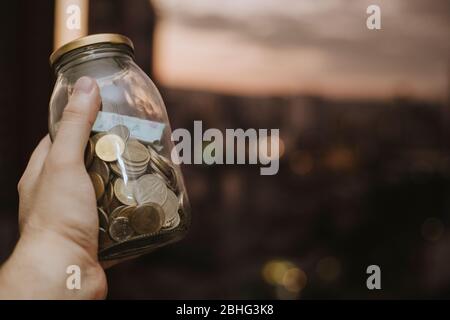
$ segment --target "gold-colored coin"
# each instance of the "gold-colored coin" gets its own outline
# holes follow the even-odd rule
[[[157,151],[150,145],[148,145],[147,149],[149,152],[151,160],[150,164],[156,165],[160,171],[163,166],[164,168],[164,162],[163,164],[160,158],[161,157]]]
[[[161,229],[164,222],[165,221],[164,212],[161,206],[155,203],[146,203],[135,208],[134,213],[131,217],[130,223],[135,232],[139,234],[152,234],[157,232]]]
[[[174,166],[171,161],[167,158],[163,156],[158,154],[151,146],[148,146],[148,149],[151,154],[151,161],[149,162],[149,166],[155,174],[161,178],[166,182],[167,186],[175,192],[178,193],[178,187],[179,180],[177,172]]]
[[[184,208],[182,207],[184,207],[185,199],[185,194],[183,191],[179,196],[179,201],[180,207]]]
[[[109,212],[111,213],[117,208],[121,206],[123,206],[123,205],[114,195],[109,205]]]
[[[152,152],[153,152],[151,156],[151,160],[149,163],[149,165],[153,172],[157,173],[165,178],[163,180],[167,180],[172,188],[176,189],[176,173],[174,168],[170,161],[166,158],[158,154],[153,150]],[[151,150],[151,147],[148,147],[148,150]]]
[[[188,202],[186,194],[184,192],[180,194],[178,198],[179,198],[179,207],[178,212],[179,214],[183,214],[183,213],[186,208],[185,206],[188,205]]]
[[[89,175],[91,180],[94,187],[96,199],[98,201],[101,199],[104,193],[105,189],[104,183],[102,177],[98,174],[94,172],[89,172]]]
[[[109,162],[116,161],[123,153],[125,148],[125,144],[121,137],[117,135],[113,134],[106,134],[98,140],[95,146],[95,153],[101,160]]]
[[[114,174],[120,177],[123,177],[123,172],[125,172],[125,168],[120,166],[118,162],[116,161],[117,162],[112,162],[110,163],[110,167]]]
[[[125,163],[129,165],[139,166],[145,166],[150,159],[150,155],[146,147],[142,144],[136,140],[131,140],[131,139],[127,141],[124,153],[123,153],[122,157]]]
[[[106,230],[108,229],[109,221],[108,216],[102,208],[98,207],[97,209],[98,209],[99,224],[99,228],[103,228],[101,229]]]
[[[133,234],[133,230],[130,224],[128,219],[124,217],[117,217],[110,223],[109,230],[110,237],[114,240],[118,242],[122,242],[131,238]]]
[[[173,190],[177,193],[179,192],[179,188],[180,188],[179,184],[181,183],[181,179],[183,179],[179,176],[179,172],[175,169],[173,171],[173,176],[171,182],[171,186]]]
[[[168,177],[172,176],[175,169],[169,159],[163,156],[159,155],[160,165],[161,163],[161,169],[165,172]]]
[[[90,172],[94,172],[99,174],[102,178],[104,182],[105,185],[107,185],[109,181],[110,170],[109,169],[108,165],[103,161],[99,158],[95,157],[89,169]]]
[[[134,206],[127,206],[118,212],[117,217],[123,217],[128,218],[131,222],[130,218],[131,219],[134,213],[136,207]]]
[[[114,192],[113,185],[112,183],[108,183],[106,187],[104,196],[102,202],[102,204],[103,208],[109,211],[109,209],[111,205],[111,203],[114,197]]]
[[[100,132],[98,133],[97,133],[91,136],[90,140],[91,140],[94,146],[94,150],[95,150],[95,146],[98,140],[105,135],[107,134],[104,132]]]
[[[156,150],[154,146],[150,144],[147,147],[148,150],[151,157],[152,158],[157,157],[159,154]]]
[[[122,166],[117,160],[116,162],[112,162],[110,165],[111,169],[117,176],[122,177],[126,176],[131,179],[136,179],[142,175],[147,171],[147,166],[141,167],[143,168],[138,168],[130,167],[124,164]]]
[[[117,199],[122,203],[126,205],[137,205],[136,201],[134,197],[135,181],[128,180],[126,184],[122,178],[119,178],[115,181],[114,186],[114,193]]]
[[[108,235],[108,229],[99,228],[99,241],[98,239],[99,244],[99,248],[103,248],[107,246],[112,243],[112,242],[109,236]]]
[[[120,212],[128,206],[122,205],[121,205],[117,207],[113,210],[112,211],[109,217],[110,220],[112,220],[119,216]]]
[[[93,160],[94,156],[94,144],[91,139],[89,139],[86,146],[84,159],[86,168],[89,168]]]

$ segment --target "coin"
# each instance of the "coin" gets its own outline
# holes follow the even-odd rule
[[[118,161],[110,163],[111,170],[118,176],[124,178],[125,176],[131,179],[136,179],[142,175],[147,171],[147,167],[146,165],[141,168],[136,168],[130,167]]]
[[[108,217],[104,210],[103,209],[98,207],[97,210],[98,208],[99,226],[99,227],[107,231],[109,222]]]
[[[85,155],[84,159],[86,168],[90,167],[94,157],[94,144],[90,138],[87,143],[85,151]]]
[[[158,169],[154,169],[153,172],[154,170],[153,174],[157,175],[159,177],[163,180],[164,180],[167,186],[175,192],[178,193],[178,181],[177,174],[175,170],[173,170],[173,174],[172,174],[169,176],[168,176]]]
[[[114,195],[109,205],[109,210],[107,210],[111,213],[117,208],[121,206],[123,206],[123,205]]]
[[[156,140],[151,143],[151,146],[155,151],[160,152],[163,150],[164,146],[162,145],[160,140]]]
[[[148,203],[139,206],[135,209],[130,221],[132,227],[136,233],[141,234],[151,234],[159,231],[164,223],[164,212],[161,206],[155,203]]]
[[[130,136],[130,132],[127,126],[123,125],[117,125],[108,130],[109,135],[110,134],[115,134],[122,138],[124,140],[122,141],[127,141]]]
[[[100,247],[104,247],[111,243],[110,237],[108,235],[107,229],[99,228],[99,240],[98,238],[99,245]]]
[[[123,177],[123,173],[125,172],[126,173],[124,166],[120,166],[118,162],[117,161],[115,162],[111,162],[110,165],[111,170],[118,176]]]
[[[104,193],[105,189],[104,184],[102,177],[98,174],[94,172],[89,172],[89,175],[95,190],[96,200],[99,201],[102,197]]]
[[[125,145],[124,141],[118,135],[112,134],[106,134],[98,140],[95,146],[95,152],[98,157],[104,161],[110,162],[115,161],[121,156],[124,151]]]
[[[179,214],[177,213],[175,217],[171,220],[164,224],[163,229],[166,230],[171,230],[177,227],[180,223],[181,219]]]
[[[154,146],[150,144],[147,147],[148,150],[151,157],[152,158],[157,157],[159,154],[156,150]]]
[[[109,217],[110,220],[112,220],[119,216],[120,212],[128,206],[122,205],[121,205],[117,207],[113,210],[112,211]]]
[[[108,209],[111,205],[114,195],[114,190],[113,185],[112,183],[108,183],[106,187],[104,196],[102,201],[102,205],[104,209],[108,210]]]
[[[165,220],[164,225],[165,225],[175,218],[178,213],[177,211],[179,206],[179,200],[175,193],[171,190],[167,190],[167,198],[165,202],[162,207],[164,211],[165,215]]]
[[[124,162],[129,165],[139,166],[146,165],[150,159],[150,155],[146,147],[138,141],[133,139],[134,140],[129,140],[126,144],[125,150],[122,156]]]
[[[175,170],[173,166],[168,159],[158,154],[154,150],[151,153],[151,160],[149,164],[150,168],[156,173],[164,177],[169,183],[170,187],[176,190],[177,186],[177,179]],[[151,150],[150,146],[147,150]]]
[[[187,203],[188,202],[186,198],[186,194],[184,192],[179,195],[179,206],[178,213],[182,213],[183,211],[184,209],[185,211],[185,206]]]
[[[137,206],[126,206],[122,205],[114,210],[111,214],[110,216],[110,220],[113,219],[120,217],[124,217],[130,219],[133,214],[136,207]]]
[[[146,148],[149,152],[151,160],[150,164],[152,167],[152,168],[156,166],[157,170],[162,171],[164,171],[165,165],[161,160],[160,157],[161,157],[157,151],[150,145]]]
[[[153,174],[146,174],[139,178],[136,182],[137,185],[134,189],[134,196],[138,204],[143,204],[149,202],[153,202],[158,204],[163,205],[166,200],[167,196],[167,188],[165,183],[162,179],[157,176]]]
[[[173,172],[173,174],[171,182],[171,185],[176,193],[180,192],[179,191],[179,184],[181,181],[181,179],[177,170],[174,167]]]
[[[151,174],[155,175],[166,183],[167,186],[170,186],[171,183],[163,173],[159,171],[155,171]]]
[[[91,136],[90,140],[91,140],[94,146],[94,152],[95,150],[95,146],[98,140],[102,137],[106,135],[106,133],[104,132],[101,132],[97,133]]]
[[[128,219],[124,217],[116,217],[111,223],[109,227],[109,231],[110,237],[114,240],[118,242],[122,242],[129,239],[133,234],[133,229],[130,224]]]
[[[114,193],[117,199],[122,203],[128,205],[137,205],[136,201],[134,197],[135,181],[128,180],[126,184],[122,178],[119,178],[115,181],[114,186]]]
[[[105,185],[107,185],[109,181],[109,177],[110,171],[108,165],[103,161],[100,158],[94,157],[94,161],[93,159],[91,166],[89,167],[89,171],[92,172],[98,173],[102,178]]]
[[[169,176],[171,176],[174,174],[174,170],[175,170],[170,160],[167,158],[163,156],[159,155],[159,158],[161,165],[162,170]]]
[[[134,213],[136,207],[134,206],[128,206],[122,209],[118,212],[117,217],[123,217],[128,218],[131,222],[130,218],[131,219]]]

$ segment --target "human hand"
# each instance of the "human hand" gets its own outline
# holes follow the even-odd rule
[[[0,298],[13,299],[97,299],[106,297],[107,287],[106,276],[97,258],[98,244],[98,219],[95,195],[93,187],[84,165],[84,151],[100,105],[99,89],[95,81],[83,76],[75,83],[74,91],[65,110],[53,145],[47,135],[39,144],[33,153],[18,186],[19,196],[19,222],[20,238],[12,255],[0,270]],[[69,290],[66,286],[66,268],[71,265],[78,265],[81,271],[81,290]]]

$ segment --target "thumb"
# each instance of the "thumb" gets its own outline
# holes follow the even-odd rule
[[[87,77],[81,77],[75,84],[73,92],[66,107],[65,107],[51,152],[60,160],[67,162],[76,162],[83,163],[84,151],[93,125],[100,107],[101,100],[97,83],[94,79]]]

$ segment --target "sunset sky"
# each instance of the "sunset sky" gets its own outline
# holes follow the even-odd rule
[[[176,87],[242,94],[287,94],[310,93],[336,97],[389,97],[396,94],[411,95],[435,99],[446,99],[448,90],[450,22],[450,0],[425,1],[421,0],[229,0],[153,0],[160,18],[157,29],[156,42],[155,74],[161,83]],[[382,30],[372,31],[366,28],[366,8],[371,4],[377,4],[381,7],[382,19]]]

